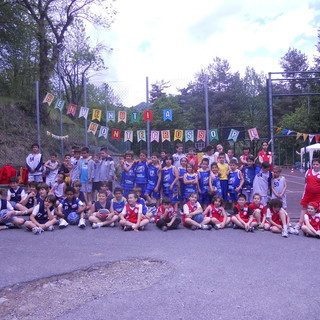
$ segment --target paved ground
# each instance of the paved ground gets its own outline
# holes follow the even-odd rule
[[[146,275],[127,287],[114,285],[112,290],[102,281],[101,286],[105,286],[105,294],[80,299],[76,308],[74,302],[62,313],[56,313],[54,307],[49,318],[37,313],[38,307],[25,319],[135,319],[143,317],[145,319],[248,319],[319,319],[319,265],[320,261],[319,248],[320,240],[298,236],[291,236],[287,239],[269,232],[247,233],[241,230],[228,229],[216,231],[193,231],[182,228],[165,233],[159,230],[153,225],[149,225],[144,233],[124,232],[118,228],[95,230],[89,228],[82,230],[70,226],[64,230],[57,230],[36,236],[23,230],[12,230],[0,232],[0,289],[0,315],[7,304],[18,305],[22,300],[9,300],[3,288],[19,283],[13,288],[17,293],[26,287],[26,282],[57,275],[64,275],[75,270],[85,270],[93,266],[101,266],[120,261],[163,261],[167,269],[166,273],[160,268],[153,271],[159,275],[153,282]],[[291,216],[299,215],[299,201],[303,184],[302,175],[294,174],[287,177],[291,182],[287,195],[296,199],[289,211]],[[127,270],[125,276],[131,279],[138,272],[135,267]],[[72,287],[67,281],[64,287],[72,299]],[[90,284],[82,289],[90,292]],[[52,295],[56,304],[62,303]],[[16,319],[13,314],[5,319]],[[115,277],[112,272],[105,277]],[[51,297],[49,289],[47,299]]]

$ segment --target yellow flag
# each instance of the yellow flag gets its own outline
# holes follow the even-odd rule
[[[296,140],[300,138],[302,135],[302,133],[297,132]]]
[[[92,120],[98,119],[96,120],[101,121],[102,111],[98,109],[93,109],[92,118]]]
[[[174,141],[179,140],[182,142],[183,140],[183,130],[174,130]]]

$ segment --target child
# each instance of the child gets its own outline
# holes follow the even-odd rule
[[[73,158],[71,158],[71,162],[72,168],[70,175],[71,181],[70,180],[71,186],[74,186],[74,183],[79,180],[80,172],[80,163],[81,151],[76,149],[75,148]]]
[[[156,200],[156,205],[159,206],[160,198],[160,194],[159,189],[160,185],[160,181],[159,177],[161,168],[160,164],[159,159],[158,153],[153,153],[151,157],[151,161],[148,165],[147,180],[147,185],[144,192],[144,195],[149,205],[153,203],[152,198]]]
[[[218,164],[215,162],[213,162],[211,166],[211,170],[209,180],[209,189],[211,194],[222,196],[222,193],[220,179],[218,170]]]
[[[195,173],[198,169],[198,158],[196,154],[195,149],[194,147],[189,147],[188,150],[188,154],[187,158],[188,162],[189,163],[193,165]]]
[[[186,167],[187,172],[184,175],[183,180],[185,187],[184,198],[185,202],[187,202],[190,194],[193,193],[198,193],[198,177],[197,173],[194,172],[194,168],[193,165],[188,163]]]
[[[190,228],[193,230],[201,229],[204,230],[211,230],[212,226],[203,224],[203,210],[199,202],[198,201],[198,197],[197,193],[192,193],[190,194],[189,195],[189,200],[183,207],[183,211],[182,222],[185,227]]]
[[[231,222],[231,219],[228,217],[226,212],[223,206],[223,198],[217,195],[213,198],[212,203],[208,206],[204,212],[204,217],[203,224],[208,224],[213,225],[216,230],[222,229]]]
[[[93,229],[100,228],[104,226],[114,227],[115,226],[115,222],[118,220],[118,216],[114,214],[114,212],[109,213],[111,212],[107,209],[107,196],[105,192],[99,190],[98,195],[98,201],[95,201],[94,203],[91,207],[89,211],[90,216],[88,220],[92,223],[92,227]]]
[[[272,192],[272,199],[280,199],[282,202],[282,206],[286,211],[287,205],[286,196],[286,192],[287,186],[285,177],[281,175],[282,171],[280,167],[276,166],[275,168],[274,166],[273,177],[271,186]]]
[[[270,230],[274,233],[279,233],[281,232],[283,237],[288,237],[288,233],[290,233],[298,235],[299,231],[295,229],[290,227],[288,230],[288,228],[290,221],[290,219],[286,211],[282,208],[282,204],[281,200],[277,199],[271,199],[268,204],[267,214],[266,215],[268,220],[270,224]]]
[[[92,180],[92,198],[94,201],[97,197],[97,194],[100,189],[100,182],[102,181],[100,175],[100,165],[101,167],[100,155],[99,153],[95,153],[93,157],[93,164],[91,180]]]
[[[41,154],[39,151],[39,145],[36,143],[34,143],[31,148],[32,148],[32,152],[27,156],[26,160],[26,164],[28,171],[28,182],[34,181],[39,182],[43,182],[42,174],[43,170],[43,159]]]
[[[210,203],[212,198],[209,192],[209,187],[210,169],[208,168],[209,164],[209,159],[207,158],[203,158],[201,162],[201,167],[198,171],[198,180],[199,200],[200,202],[203,206],[204,211]]]
[[[270,229],[270,225],[266,219],[267,208],[261,202],[261,195],[257,193],[256,192],[253,196],[253,201],[254,202],[250,203],[249,208],[252,210],[254,219],[258,222],[258,229],[261,230],[268,230]]]
[[[0,189],[0,230],[5,230],[14,227],[14,226],[19,227],[25,223],[25,219],[16,217],[16,215],[23,214],[23,211],[15,211],[13,207],[8,200],[2,198],[4,191],[3,189]]]
[[[165,231],[170,230],[177,229],[180,223],[181,223],[181,219],[177,217],[177,213],[175,212],[170,200],[168,197],[166,197],[162,199],[162,205],[159,206],[157,212],[155,219],[156,225],[158,228],[165,232]]]
[[[16,204],[17,211],[18,210],[23,211],[24,216],[25,215],[29,215],[32,213],[33,209],[37,204],[38,200],[37,187],[37,182],[34,181],[30,181],[28,185],[28,191],[24,198],[22,198],[20,202]]]
[[[147,205],[146,207],[146,202],[144,198],[142,198],[142,189],[139,187],[135,187],[133,190],[133,192],[137,194],[138,198],[137,200],[137,204],[141,204],[142,206],[142,215],[149,219],[148,210]]]
[[[80,181],[76,181],[74,184],[73,189],[74,187],[75,193],[75,197],[77,198],[81,201],[86,205],[87,205],[83,191],[81,191],[81,187],[82,185]]]
[[[148,167],[147,158],[147,152],[143,150],[143,151],[140,152],[139,159],[138,161],[135,161],[135,187],[140,188],[141,188],[143,195],[147,184]]]
[[[103,147],[100,151],[101,160],[100,171],[100,181],[107,181],[109,190],[113,190],[113,182],[115,179],[115,167],[113,158],[109,155],[107,147]]]
[[[44,165],[45,169],[46,177],[46,184],[50,187],[54,186],[53,185],[56,181],[59,168],[59,164],[57,160],[57,156],[56,153],[51,153],[50,158],[50,160],[46,161]]]
[[[304,218],[304,223],[301,228],[305,235],[306,236],[311,236],[319,238],[320,236],[320,214],[318,211],[318,204],[315,202],[310,202],[307,207],[307,211]]]
[[[160,164],[162,168],[165,164],[164,160],[167,154],[167,151],[164,151],[164,150],[160,152]]]
[[[94,163],[89,153],[89,148],[87,147],[82,147],[81,152],[82,158],[79,163],[80,168],[80,177],[79,179],[82,185],[81,189],[84,193],[86,201],[86,203],[90,203],[92,200],[92,181],[93,163]]]
[[[241,164],[240,170],[242,170],[243,166],[247,164],[248,164],[247,160],[250,155],[251,157],[252,155],[253,159],[254,162],[254,158],[252,154],[250,154],[250,147],[248,146],[243,146],[242,151],[243,149],[243,153],[240,157],[240,166]]]
[[[261,169],[257,174],[254,179],[253,182],[253,193],[259,193],[261,196],[261,200],[262,204],[266,206],[267,204],[268,192],[271,185],[271,180],[273,176],[271,172],[270,171],[270,166],[269,162],[264,161],[262,164]]]
[[[7,199],[11,204],[13,208],[16,208],[16,206],[21,200],[21,199],[25,198],[26,194],[25,190],[21,187],[19,186],[17,177],[11,177],[10,180],[9,187],[10,187],[7,192]]]
[[[39,234],[44,231],[53,231],[54,229],[54,225],[56,222],[56,220],[53,214],[52,210],[55,204],[56,200],[55,196],[53,195],[48,195],[43,202],[41,202],[37,205],[35,207],[31,215],[30,216],[30,221],[26,221],[25,224],[26,228],[31,231],[31,229],[34,234]]]
[[[232,149],[228,149],[227,151],[227,155],[229,159],[229,165],[230,163],[230,162],[232,159],[236,161],[237,165],[238,164],[238,160],[235,156],[234,154],[234,150]]]
[[[122,179],[123,169],[122,164],[126,158],[122,155],[119,156],[119,161],[115,166],[115,172],[114,176],[115,180],[115,187],[121,187],[122,183]]]
[[[186,156],[183,152],[183,145],[180,143],[179,142],[176,146],[176,153],[172,155],[173,159],[172,165],[173,164],[177,169],[180,165],[180,162],[181,158],[186,157]]]
[[[178,200],[177,196],[178,194],[178,190],[177,183],[179,179],[179,174],[178,170],[173,164],[173,158],[170,154],[165,157],[165,166],[162,168],[161,173],[162,185],[163,197],[169,197],[173,205],[176,212],[177,212],[177,204]]]
[[[226,157],[224,153],[222,151],[220,154],[219,152],[218,163],[218,169],[220,180],[221,190],[224,201],[227,201],[228,185],[228,176],[230,171],[229,168],[228,164],[226,162]]]
[[[125,160],[122,164],[123,169],[122,182],[122,188],[124,191],[123,195],[127,198],[129,192],[133,190],[134,186],[135,178],[135,173],[134,169],[135,163],[133,159],[133,152],[130,150],[125,153]]]
[[[118,216],[122,211],[124,207],[127,203],[127,201],[125,197],[123,197],[123,190],[120,188],[115,188],[114,193],[114,197],[111,201],[110,212]]]
[[[217,150],[214,154],[215,158],[215,162],[219,163],[219,157],[221,153],[223,153],[225,157],[225,162],[228,163],[229,163],[229,158],[227,154],[223,151],[223,146],[221,144],[217,144],[216,146],[216,150]]]
[[[207,158],[209,160],[209,164],[208,167],[211,168],[212,163],[214,163],[215,162],[214,149],[211,145],[208,145],[205,150],[206,152],[203,156],[202,160],[203,159]]]
[[[179,183],[178,187],[179,187],[178,195],[178,199],[180,204],[180,208],[182,208],[184,203],[185,184],[184,183],[183,181],[184,175],[187,171],[186,168],[187,162],[188,162],[186,157],[182,157],[180,161],[181,166],[178,168],[179,178]]]
[[[257,225],[257,221],[253,219],[253,216],[251,208],[246,204],[246,199],[245,195],[241,194],[240,194],[237,201],[237,205],[234,206],[234,210],[233,215],[231,219],[234,224],[235,224],[235,228],[241,228],[248,232],[254,232],[254,230]]]
[[[128,197],[127,201],[128,201],[120,215],[120,224],[123,228],[124,231],[130,231],[132,230],[138,232],[140,229],[140,231],[144,230],[145,226],[149,223],[149,219],[144,219],[142,213],[142,205],[137,203],[138,197],[138,195],[132,191],[128,192]]]
[[[64,160],[61,165],[58,171],[61,172],[63,172],[65,177],[65,181],[66,185],[70,185],[71,179],[71,174],[73,167],[71,161],[71,156],[70,154],[66,154],[64,157]]]
[[[320,159],[315,157],[312,161],[312,169],[307,170],[306,174],[305,175],[305,186],[303,196],[301,200],[300,204],[302,207],[299,221],[295,227],[298,231],[301,226],[304,220],[304,216],[307,210],[307,205],[311,202],[315,202],[319,203],[320,201]]]
[[[60,172],[59,171],[57,178],[57,180],[52,187],[50,193],[55,195],[59,201],[63,199],[66,188],[65,177],[64,173]]]
[[[228,187],[229,199],[233,202],[231,203],[236,204],[238,199],[238,195],[243,185],[244,181],[242,172],[238,169],[238,165],[235,159],[231,159],[229,163],[230,169],[228,177]]]
[[[84,215],[85,206],[79,199],[75,197],[75,191],[73,187],[67,187],[65,191],[65,199],[62,200],[59,205],[57,214],[60,219],[59,220],[59,229],[64,228],[69,225],[68,224],[68,215],[72,212],[76,212],[80,217],[78,227],[81,228],[85,228],[86,226]]]
[[[268,152],[268,146],[269,146],[268,142],[263,142],[262,145],[262,149],[258,154],[259,163],[262,164],[264,162],[268,162],[270,165],[271,167],[272,163],[272,154],[269,150]]]
[[[247,157],[246,163],[242,167],[242,172],[244,180],[243,188],[242,189],[242,193],[245,195],[248,202],[252,202],[253,188],[253,182],[255,177],[260,170],[260,167],[255,164],[254,161],[254,157],[251,155]]]

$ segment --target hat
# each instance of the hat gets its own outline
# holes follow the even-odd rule
[[[315,209],[318,210],[319,206],[317,202],[311,202],[307,205],[310,206],[311,206]]]

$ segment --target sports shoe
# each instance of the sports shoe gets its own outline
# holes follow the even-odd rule
[[[126,231],[132,231],[133,230],[132,226],[124,226],[123,230]]]
[[[115,227],[115,223],[113,222],[108,226],[112,228]]]
[[[212,226],[210,225],[201,225],[201,229],[204,230],[211,230],[212,228]]]
[[[260,231],[264,231],[265,230],[264,227],[263,228],[261,224],[258,224],[257,229]]]
[[[68,226],[68,222],[64,219],[62,217],[59,221],[59,228],[62,229]]]
[[[282,232],[282,237],[286,237],[287,239],[288,235],[288,230],[283,229]]]
[[[214,229],[217,230],[221,229],[221,224],[216,224],[215,226],[214,224]]]
[[[194,225],[192,225],[191,227],[191,231],[192,230],[194,231],[198,229],[198,227]]]
[[[38,227],[34,227],[33,226],[32,231],[36,236],[36,234],[40,234],[42,229]]]
[[[54,231],[54,226],[52,225],[48,227],[47,230],[48,231]]]
[[[149,220],[150,223],[154,223],[155,220],[154,217],[151,217]]]
[[[234,224],[233,227],[233,229],[240,229],[240,227],[238,225]]]
[[[103,225],[102,223],[93,223],[92,226],[93,229],[101,228]]]
[[[86,226],[85,219],[81,218],[80,218],[78,226],[79,228],[84,229]]]
[[[5,224],[8,228],[13,228],[16,226],[11,222],[9,222]]]
[[[299,223],[297,223],[294,227],[294,229],[299,230],[301,229],[301,227]]]
[[[164,226],[160,229],[165,232],[168,230],[168,227],[166,226]]]
[[[255,232],[255,228],[254,227],[250,227],[248,231],[254,233]]]
[[[142,226],[137,229],[140,231],[144,231],[145,227],[146,226]]]

